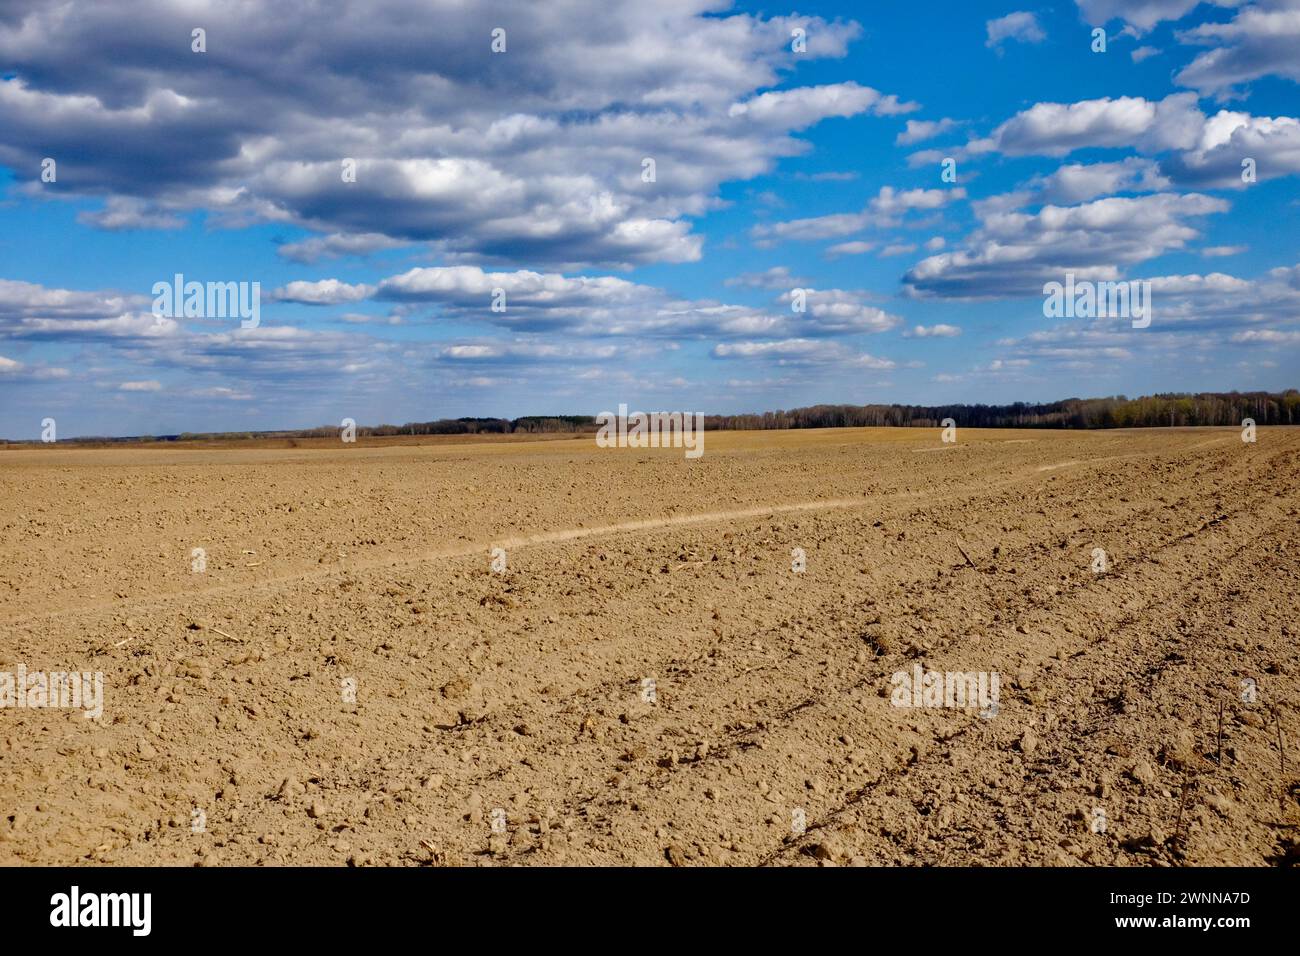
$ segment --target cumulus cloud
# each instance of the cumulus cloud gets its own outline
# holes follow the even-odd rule
[[[104,196],[110,204],[86,219],[107,228],[168,228],[173,215],[204,207],[218,225],[268,221],[297,225],[320,236],[282,246],[284,257],[304,263],[417,241],[459,261],[543,263],[563,267],[697,261],[702,247],[688,220],[716,205],[720,184],[755,177],[808,147],[792,135],[829,117],[898,115],[917,108],[897,96],[851,82],[782,88],[801,59],[842,56],[861,31],[855,22],[733,13],[713,0],[681,0],[649,9],[634,0],[574,0],[441,5],[433,17],[421,0],[377,0],[364,6],[339,0],[288,0],[273,7],[248,4],[177,5],[137,0],[111,5],[75,0],[59,5],[22,5],[0,18],[0,126],[0,165],[34,169],[43,156],[78,158],[60,165],[58,189],[64,195]],[[805,27],[818,41],[798,56],[788,49],[791,26]],[[207,54],[189,51],[190,29],[201,19],[209,36]],[[508,52],[490,52],[491,29],[507,27]],[[649,153],[658,165],[655,182],[642,182],[642,161]],[[355,160],[355,182],[343,177],[343,160]]]
[[[827,248],[826,253],[828,258],[835,258],[846,255],[859,255],[867,253],[876,248],[877,243],[866,241],[857,240],[835,244]]]
[[[1239,343],[1260,343],[1270,345],[1300,345],[1300,331],[1256,330],[1250,330],[1233,334],[1232,341]]]
[[[576,360],[608,360],[616,357],[621,350],[613,345],[553,343],[535,340],[519,339],[513,341],[501,342],[460,343],[443,347],[439,352],[439,359],[457,363],[505,365],[543,361],[548,362],[564,362]]]
[[[907,157],[907,163],[909,167],[931,166],[940,164],[950,158],[959,162],[985,155],[997,151],[998,145],[991,137],[970,137],[965,144],[914,152]]]
[[[835,289],[818,290],[805,288],[804,293],[807,319],[804,325],[804,334],[814,331],[820,334],[866,333],[880,333],[894,328],[902,322],[899,317],[864,302],[861,293]],[[778,302],[787,306],[793,302],[793,292],[787,292],[778,297]]]
[[[742,119],[759,126],[780,131],[799,129],[828,117],[847,117],[869,112],[882,116],[891,116],[920,109],[919,104],[899,102],[896,96],[884,96],[876,90],[853,82],[767,92],[746,101],[733,104],[728,111],[729,117]]]
[[[1177,184],[1192,188],[1242,188],[1245,184],[1241,176],[1243,157],[1254,159],[1258,181],[1300,173],[1300,120],[1292,117],[1261,117],[1238,111],[1221,110],[1210,117],[1199,110],[1195,93],[1177,93],[1158,101],[1137,97],[1104,98],[1067,103],[1038,103],[999,125],[987,140],[993,148],[1009,156],[1063,156],[1076,150],[1092,148],[1131,148],[1148,155],[1160,154],[1159,173]]]
[[[364,256],[373,252],[401,247],[408,243],[377,233],[336,233],[330,235],[313,237],[300,241],[282,244],[277,251],[282,258],[300,264],[314,264],[320,261],[350,256]]]
[[[1153,322],[1148,329],[1132,330],[1123,319],[1079,320],[997,341],[1004,362],[1023,361],[1057,373],[1114,374],[1116,364],[1139,364],[1149,371],[1156,368],[1185,369],[1188,364],[1218,361],[1252,348],[1258,356],[1300,343],[1300,265],[1274,269],[1259,278],[1246,279],[1222,273],[1156,276],[1148,278],[1152,288]]]
[[[102,209],[82,212],[77,215],[78,222],[107,231],[148,230],[174,230],[183,228],[187,224],[185,219],[172,213],[159,209],[146,202],[123,196],[109,196]]]
[[[1193,147],[1201,132],[1204,120],[1193,94],[1173,94],[1160,101],[1128,96],[1078,101],[1074,103],[1038,103],[1001,124],[991,136],[997,148],[1008,155],[1032,155],[1063,156],[1077,149],[1103,147],[1136,147],[1149,151]]]
[[[1256,180],[1262,181],[1300,173],[1300,119],[1289,117],[1256,117],[1249,114],[1224,110],[1208,118],[1194,147],[1162,161],[1162,168],[1178,182],[1199,188],[1220,188],[1241,189],[1248,185],[1243,176],[1243,162],[1247,157],[1253,161]]]
[[[1152,291],[1157,303],[1157,317],[1163,328],[1179,330],[1205,330],[1300,326],[1300,267],[1278,267],[1250,280],[1219,272],[1151,277]]]
[[[314,281],[294,281],[272,292],[270,297],[272,301],[277,301],[313,305],[335,305],[343,303],[356,302],[367,298],[374,293],[374,287],[364,284],[348,284],[335,279]]]
[[[1300,5],[1294,0],[1207,0],[1207,5],[1237,9],[1227,22],[1205,21],[1189,29],[1176,30],[1177,42],[1189,46],[1209,47],[1175,75],[1176,83],[1198,90],[1202,95],[1232,96],[1236,88],[1265,76],[1275,75],[1300,82],[1300,65],[1294,53],[1300,41]],[[1085,21],[1098,26],[1119,18],[1125,23],[1125,32],[1141,37],[1162,22],[1183,20],[1202,0],[1076,0]],[[1151,46],[1142,46],[1131,53],[1135,63],[1160,52]]]
[[[1167,189],[1172,183],[1160,173],[1159,165],[1155,161],[1140,157],[1131,157],[1119,162],[1063,165],[1049,175],[1035,180],[1030,184],[1036,200],[1059,204],[1071,204],[1121,192],[1152,192]]]
[[[909,254],[916,251],[917,247],[916,243],[891,243],[882,248],[880,255],[881,258],[889,258]]]
[[[802,288],[805,311],[795,312],[790,308],[793,289],[807,284],[781,267],[743,276],[732,283],[784,291],[770,308],[733,304],[711,299],[682,299],[656,287],[612,276],[572,276],[523,270],[492,272],[476,266],[417,267],[370,285],[345,283],[335,279],[291,282],[273,293],[273,300],[315,305],[350,303],[366,299],[394,304],[408,312],[424,307],[447,319],[485,323],[524,333],[566,333],[585,336],[736,337],[759,335],[827,336],[886,331],[901,322],[897,317],[865,301],[864,294],[845,290]],[[377,322],[383,319],[347,314],[342,320]]]
[[[1165,21],[1177,21],[1193,10],[1203,0],[1076,0],[1081,14],[1088,23],[1095,26],[1104,25],[1115,19],[1121,19],[1136,33],[1141,34],[1149,31],[1158,24]],[[1237,0],[1224,0],[1219,6],[1233,6]]]
[[[827,215],[773,223],[760,223],[751,229],[751,236],[761,241],[784,240],[813,240],[842,237],[871,228],[886,228],[897,226],[907,213],[918,210],[927,211],[937,210],[967,196],[964,187],[899,190],[886,186],[859,212]]]
[[[31,365],[0,355],[0,383],[11,384],[44,382],[61,380],[70,377],[70,372],[64,368],[42,364]]]
[[[986,47],[1001,49],[1001,44],[1008,39],[1031,44],[1042,43],[1046,38],[1046,34],[1039,23],[1035,14],[1027,11],[1018,11],[986,22]]]
[[[0,279],[0,332],[14,331],[13,323],[26,319],[45,318],[107,319],[117,317],[132,309],[147,307],[150,300],[144,296],[110,291],[87,292],[53,288],[18,280]]]
[[[108,291],[74,291],[0,279],[0,340],[58,348],[69,343],[93,347],[93,364],[82,363],[76,372],[43,363],[28,364],[5,381],[81,380],[86,387],[110,387],[119,392],[148,394],[164,390],[162,372],[170,371],[185,376],[191,387],[176,397],[185,399],[290,396],[317,389],[337,391],[347,383],[383,384],[400,365],[397,346],[368,336],[265,323],[257,328],[243,329],[236,324],[213,332],[201,319],[193,322],[155,316],[147,311],[149,299]],[[117,385],[103,384],[112,376]]]
[[[1076,324],[1031,333],[1018,339],[1000,341],[997,345],[1006,350],[1004,356],[975,371],[1012,371],[1033,366],[1059,374],[1066,371],[1077,373],[1095,373],[1113,370],[1116,364],[1132,362],[1138,352],[1150,355],[1168,347],[1170,335],[1161,333],[1150,334],[1143,338],[1108,327],[1085,326]]]
[[[897,368],[897,364],[891,360],[855,350],[841,343],[795,338],[783,340],[751,341],[718,344],[712,351],[713,357],[721,359],[743,359],[768,361],[778,366],[831,366],[880,370]]]
[[[14,280],[0,280],[0,338],[54,341],[73,339],[85,341],[101,340],[155,340],[175,334],[181,326],[173,319],[155,316],[148,311],[149,298],[110,291],[88,292],[49,288],[36,284]]]
[[[1293,0],[1260,0],[1260,2],[1242,7],[1231,21],[1224,23],[1205,23],[1177,34],[1181,43],[1212,47],[1199,55],[1174,77],[1180,85],[1195,88],[1205,96],[1228,93],[1235,87],[1265,76],[1274,75],[1300,82],[1300,58],[1296,55],[1300,44],[1300,5]]]
[[[945,338],[961,336],[962,331],[960,327],[948,324],[939,323],[934,325],[928,326],[918,324],[902,334],[907,338]]]
[[[790,269],[785,266],[776,266],[760,272],[743,273],[725,281],[726,286],[740,286],[773,290],[778,289],[791,289],[797,287],[802,287],[810,284],[810,280],[792,275]]]
[[[895,140],[895,145],[910,145],[930,139],[949,131],[957,125],[955,121],[949,118],[944,118],[936,121],[908,120],[904,131],[898,134]]]
[[[253,393],[225,386],[213,386],[191,390],[190,395],[197,398],[210,398],[231,401],[252,401],[255,397]]]
[[[1200,235],[1189,220],[1228,210],[1226,201],[1201,194],[1159,193],[1140,197],[1110,197],[1074,206],[1045,205],[1035,213],[985,210],[982,224],[960,249],[931,256],[918,263],[904,277],[905,288],[914,296],[990,298],[1040,294],[1043,283],[1073,272],[1079,279],[1112,280],[1120,278],[1120,268],[1148,260],[1171,250],[1181,249]]]

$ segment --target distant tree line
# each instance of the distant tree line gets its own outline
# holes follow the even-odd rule
[[[947,417],[963,427],[1094,429],[1098,428],[1239,425],[1244,418],[1253,418],[1257,425],[1300,424],[1300,391],[1292,389],[1281,393],[1168,393],[1130,399],[1122,395],[1104,398],[1070,399],[1041,404],[1019,402],[1006,405],[820,405],[786,410],[728,415],[705,415],[705,428],[737,430],[848,427],[939,427]],[[598,430],[593,415],[525,416],[517,419],[468,417],[395,425],[357,426],[357,436],[541,433],[586,433]],[[336,437],[338,426],[324,426],[299,432],[266,433],[266,437]]]
[[[591,416],[529,416],[514,419],[470,417],[407,423],[402,425],[357,426],[357,436],[436,435],[508,434],[517,432],[534,433],[570,433],[596,430],[595,418]],[[298,431],[272,434],[268,433],[266,437],[281,435],[292,437],[338,437],[339,426],[322,426],[317,428]]]
[[[1238,425],[1248,417],[1258,425],[1300,425],[1300,391],[1289,389],[1283,392],[1166,393],[1130,399],[1122,395],[1088,399],[1073,398],[1042,404],[1019,402],[1007,405],[822,405],[758,413],[705,416],[705,428],[737,430],[849,427],[940,427],[945,418],[965,427],[1100,429],[1104,428]],[[357,436],[512,434],[517,433],[593,433],[598,429],[594,415],[557,415],[504,418],[465,417],[395,425],[357,426]],[[328,425],[310,429],[251,432],[198,433],[128,438],[76,438],[74,442],[168,441],[297,438],[337,438],[340,426]]]
[[[1239,425],[1244,418],[1251,418],[1259,425],[1300,424],[1300,392],[1293,389],[1277,394],[1263,392],[1233,393],[1161,394],[1130,399],[1122,395],[1107,398],[1069,399],[1044,404],[974,405],[917,406],[907,405],[821,405],[776,412],[706,416],[706,429],[774,429],[887,426],[906,427],[939,427],[943,420],[951,417],[958,426],[1012,428],[1020,427],[1094,429],[1098,428]]]

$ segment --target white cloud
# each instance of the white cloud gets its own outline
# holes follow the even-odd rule
[[[1300,5],[1293,0],[1262,0],[1258,3],[1243,6],[1232,20],[1226,23],[1208,22],[1178,33],[1179,41],[1186,44],[1212,46],[1177,74],[1174,80],[1181,85],[1195,88],[1204,95],[1227,94],[1234,88],[1265,76],[1274,75],[1300,82]]]
[[[916,251],[917,247],[916,243],[891,243],[883,248],[880,253],[880,258],[886,258],[909,254]]]
[[[895,96],[885,96],[873,88],[861,86],[853,82],[826,85],[766,92],[746,101],[734,103],[727,112],[730,117],[743,119],[762,126],[782,130],[800,129],[829,117],[847,117],[869,112],[886,117],[920,109],[916,103],[900,103]]]
[[[1063,156],[1078,149],[1131,148],[1147,154],[1166,154],[1159,163],[1159,175],[1179,185],[1198,188],[1243,188],[1242,162],[1245,157],[1254,160],[1259,181],[1300,173],[1300,120],[1292,117],[1260,117],[1237,111],[1222,110],[1210,117],[1201,112],[1194,93],[1177,93],[1156,102],[1139,97],[1102,98],[1071,103],[1038,103],[999,125],[988,140],[994,147],[1009,156]],[[926,153],[918,153],[909,158],[910,162]]]
[[[1293,345],[1300,344],[1300,331],[1282,331],[1268,329],[1270,330],[1250,330],[1233,334],[1232,342],[1243,343],[1259,343],[1269,345]]]
[[[1300,62],[1294,53],[1300,43],[1300,7],[1295,0],[1209,0],[1213,5],[1223,8],[1237,8],[1232,18],[1223,23],[1211,18],[1193,27],[1176,31],[1177,40],[1183,45],[1209,47],[1175,75],[1176,83],[1196,89],[1203,95],[1232,96],[1234,88],[1271,74],[1300,82]],[[1117,18],[1126,22],[1125,32],[1140,38],[1161,22],[1181,20],[1198,6],[1200,0],[1075,0],[1088,23],[1099,26]],[[1160,51],[1144,45],[1130,54],[1137,63]]]
[[[278,254],[284,259],[302,264],[313,264],[322,260],[339,258],[344,256],[365,255],[377,251],[401,247],[407,243],[376,233],[362,233],[356,234],[336,233],[325,236],[313,237],[297,242],[283,244],[278,249]]]
[[[1224,200],[1200,194],[1160,193],[1136,197],[1111,197],[1073,206],[1043,206],[1036,214],[1016,211],[985,211],[981,227],[967,241],[964,248],[929,257],[916,264],[903,279],[911,295],[992,298],[1040,294],[1044,281],[1062,281],[1066,272],[1074,272],[1079,279],[1112,280],[1120,278],[1120,266],[1135,264],[1185,246],[1200,235],[1189,219],[1226,211],[1229,205]]]
[[[791,86],[794,69],[810,59],[843,56],[862,30],[853,22],[735,12],[711,0],[682,0],[648,8],[637,0],[568,0],[559,6],[523,0],[442,4],[432,17],[424,0],[372,0],[363,7],[334,0],[284,0],[276,5],[216,4],[201,10],[209,38],[239,38],[211,50],[200,69],[186,47],[179,56],[176,37],[188,37],[195,14],[185,5],[128,0],[112,5],[70,0],[55,6],[24,4],[0,19],[0,58],[10,79],[0,79],[0,166],[32,170],[56,143],[62,155],[79,157],[59,168],[59,191],[68,196],[106,198],[106,207],[82,218],[104,228],[168,228],[192,209],[207,209],[209,225],[230,226],[269,221],[300,227],[318,235],[281,246],[283,257],[303,263],[422,242],[445,260],[469,263],[526,262],[564,269],[698,261],[703,244],[691,221],[718,205],[720,186],[770,172],[778,160],[809,150],[794,134],[830,117],[900,115],[918,105],[852,82]],[[508,52],[494,61],[487,47],[490,30],[504,22],[510,24]],[[791,26],[804,27],[817,40],[798,56],[788,48]],[[656,183],[641,182],[641,161],[651,151],[658,166]],[[344,157],[356,159],[355,183],[340,176]]]
[[[898,225],[908,212],[936,210],[967,196],[964,187],[899,190],[886,186],[859,212],[827,215],[767,224],[758,224],[750,232],[757,240],[813,240],[842,237],[871,228],[888,228]]]
[[[792,275],[790,269],[785,266],[775,266],[761,272],[744,273],[725,281],[726,286],[741,286],[773,290],[781,289],[788,290],[797,287],[803,287],[810,284],[810,280]]]
[[[250,392],[223,386],[206,387],[190,391],[191,396],[199,398],[213,398],[231,401],[252,401],[255,396]]]
[[[1202,0],[1076,0],[1082,16],[1090,24],[1096,26],[1104,25],[1114,19],[1122,19],[1137,34],[1145,33],[1161,22],[1179,20],[1196,7]],[[1233,6],[1232,0],[1219,5]]]
[[[93,340],[155,340],[176,334],[181,326],[173,319],[154,316],[147,310],[150,298],[111,291],[86,292],[52,288],[21,281],[0,279],[0,337],[46,340],[70,339]]]
[[[994,152],[998,149],[998,145],[992,137],[972,137],[963,145],[917,151],[907,156],[907,165],[912,168],[924,166],[937,166],[951,158],[959,163]]]
[[[294,281],[273,292],[270,297],[272,301],[277,301],[316,305],[332,305],[359,301],[369,297],[375,291],[373,286],[362,284],[349,284],[336,279],[313,281]]]
[[[1033,12],[1019,11],[986,22],[986,47],[997,48],[1006,40],[1014,40],[1026,43],[1034,44],[1043,42],[1047,37]]]
[[[774,308],[756,308],[708,299],[690,300],[676,298],[659,288],[609,276],[569,276],[525,270],[492,273],[476,266],[418,267],[371,285],[343,283],[336,279],[292,282],[274,293],[275,300],[325,305],[368,299],[396,303],[406,316],[421,308],[437,309],[438,314],[465,322],[483,322],[522,332],[561,332],[592,336],[719,336],[788,335],[821,336],[884,331],[897,325],[900,319],[862,300],[861,294],[838,289],[816,290],[781,266],[733,279],[729,284],[783,290]],[[804,288],[806,312],[794,313],[789,307],[793,288]],[[351,314],[341,317],[351,323],[387,321],[381,318]],[[502,310],[491,308],[499,300]]]
[[[1149,151],[1194,147],[1201,133],[1205,121],[1192,94],[1173,94],[1159,101],[1127,96],[1078,101],[1074,103],[1038,103],[1001,124],[991,135],[999,150],[1009,155],[1034,155],[1063,156],[1075,149],[1105,147],[1136,147]]]
[[[946,338],[960,336],[962,332],[961,328],[953,325],[940,323],[931,326],[917,325],[903,333],[905,338]]]
[[[794,365],[828,365],[851,368],[882,369],[892,369],[897,367],[896,362],[854,350],[842,344],[817,340],[795,338],[782,340],[764,341],[750,341],[718,344],[712,351],[713,357],[723,359],[760,359],[770,361],[779,366]]]
[[[144,201],[122,196],[109,196],[101,210],[79,212],[77,222],[107,231],[148,230],[177,230],[186,226],[186,220],[172,213],[161,210]]]
[[[1176,181],[1203,188],[1221,188],[1242,189],[1248,185],[1243,178],[1243,160],[1249,158],[1254,161],[1256,179],[1262,181],[1300,173],[1300,119],[1289,117],[1256,117],[1245,113],[1222,110],[1206,120],[1194,147],[1166,160],[1162,165]]]
[[[805,335],[815,331],[819,334],[878,333],[893,329],[901,323],[901,318],[864,302],[860,293],[836,289],[804,289],[806,318],[794,320],[796,325],[802,324]],[[793,301],[793,291],[784,293],[776,300],[787,308]]]
[[[867,253],[876,248],[877,243],[866,241],[850,241],[829,246],[825,254],[830,258],[835,258],[844,255],[859,255]]]
[[[440,349],[441,358],[455,362],[492,363],[504,364],[541,361],[608,360],[616,357],[620,351],[615,345],[560,344],[520,339],[515,341],[451,345]]]
[[[895,140],[896,145],[909,145],[936,137],[956,127],[955,121],[949,118],[944,118],[936,121],[908,120],[904,131],[898,134]]]
[[[5,330],[5,322],[28,318],[114,318],[131,309],[147,306],[150,300],[142,295],[134,296],[116,292],[85,292],[52,288],[19,280],[0,279],[0,332]]]
[[[1221,273],[1151,276],[1153,314],[1151,327],[1140,330],[1129,329],[1127,320],[1079,320],[996,342],[1007,360],[1030,361],[1059,373],[1114,374],[1116,363],[1133,363],[1150,371],[1161,368],[1184,372],[1192,364],[1226,366],[1244,351],[1253,353],[1252,364],[1259,365],[1280,348],[1300,344],[1300,265],[1275,269],[1257,279],[1245,279]]]
[[[1172,183],[1160,173],[1159,166],[1155,161],[1141,157],[1130,157],[1120,162],[1063,165],[1051,174],[1031,182],[1030,186],[1036,191],[1035,200],[1061,204],[1071,204],[1121,192],[1152,192],[1167,189]]]

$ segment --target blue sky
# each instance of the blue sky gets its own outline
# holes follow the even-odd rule
[[[412,421],[464,415],[591,414],[618,406],[734,413],[828,402],[975,403],[1153,392],[1294,388],[1300,363],[1300,0],[1198,3],[1187,0],[1079,0],[1042,8],[1013,3],[817,4],[773,8],[703,2],[307,3],[263,11],[213,3],[10,3],[0,10],[0,436],[31,439],[52,416],[62,437]],[[1154,320],[1144,329],[1118,318],[1045,319],[1041,286],[1069,274],[1100,281],[1151,281]],[[155,316],[152,287],[179,272],[191,281],[261,283],[261,325],[242,329],[237,318]],[[493,29],[505,29],[506,51],[491,51]],[[942,159],[955,159],[956,182],[942,179]],[[343,160],[355,159],[356,182],[343,182]],[[805,311],[791,310],[793,289],[805,289]],[[54,159],[55,181],[41,181],[44,159]],[[655,159],[654,182],[643,181],[643,159]],[[492,312],[493,289],[504,290],[504,311]]]

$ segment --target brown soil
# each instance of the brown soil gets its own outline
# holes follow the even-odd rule
[[[593,440],[262,448],[39,449],[0,456],[0,671],[102,671],[105,683],[101,721],[71,710],[0,708],[0,864],[587,864],[1270,865],[1295,859],[1300,831],[1300,613],[1300,430],[1261,429],[1253,446],[1228,429],[1073,432],[961,430],[957,445],[941,444],[938,429],[708,433],[704,458],[688,462],[680,450],[597,449]],[[999,673],[998,712],[892,706],[892,674],[927,669]],[[506,571],[490,570],[492,547],[506,549]],[[206,550],[206,571],[191,571],[192,548]],[[1107,572],[1092,571],[1094,548],[1107,552]],[[793,548],[806,552],[806,572],[792,572]]]

